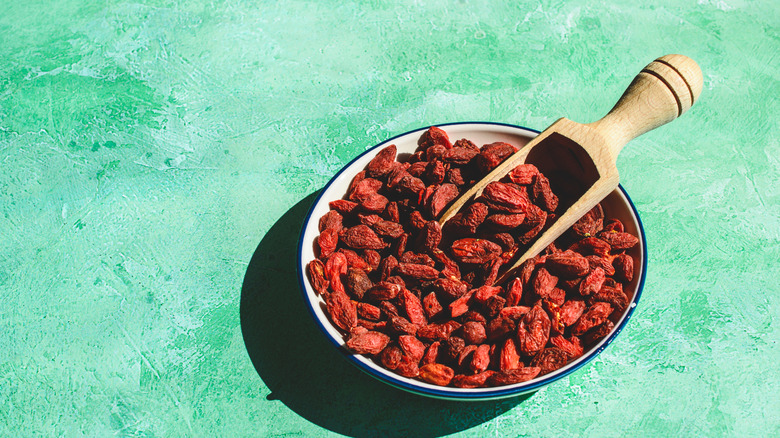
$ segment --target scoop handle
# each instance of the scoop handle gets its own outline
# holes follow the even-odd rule
[[[700,95],[703,85],[702,73],[695,61],[683,55],[671,54],[660,57],[646,66],[634,79],[609,113],[601,119],[587,125],[603,135],[615,159],[626,143],[642,134],[671,121],[680,116],[692,106]]]

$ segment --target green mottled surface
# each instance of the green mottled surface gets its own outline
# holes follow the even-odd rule
[[[723,0],[626,2],[546,1],[298,1],[270,2],[210,1],[4,1],[0,20],[0,436],[391,436],[780,436],[780,285],[780,145],[778,141],[780,7],[776,1]],[[298,228],[316,192],[352,157],[385,138],[430,124],[471,120],[509,122],[542,130],[561,115],[585,123],[604,115],[642,65],[665,53],[683,53],[697,60],[704,72],[704,91],[698,104],[682,118],[631,143],[618,159],[622,180],[644,220],[650,253],[646,288],[636,313],[618,339],[589,366],[529,396],[504,401],[464,404],[423,399],[378,384],[343,361],[316,330],[299,296],[294,264]]]

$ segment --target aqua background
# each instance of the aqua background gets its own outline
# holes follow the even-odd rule
[[[780,315],[778,273],[780,254],[780,145],[778,141],[780,2],[727,0],[617,2],[557,1],[171,1],[5,1],[0,16],[0,436],[607,436],[780,436]],[[650,251],[646,288],[634,316],[616,341],[588,366],[532,395],[503,401],[465,404],[424,399],[389,388],[366,377],[331,350],[306,313],[295,278],[295,247],[301,222],[316,193],[351,158],[386,138],[431,124],[471,120],[513,123],[541,130],[561,116],[587,123],[604,115],[643,65],[666,53],[682,53],[698,61],[705,75],[701,100],[680,119],[632,142],[619,157],[620,175],[644,222]]]

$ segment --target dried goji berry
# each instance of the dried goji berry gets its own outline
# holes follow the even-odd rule
[[[547,211],[552,212],[556,210],[559,201],[557,196],[551,191],[549,180],[543,175],[540,173],[533,177],[532,189],[533,199],[535,203]]]
[[[514,278],[507,289],[506,298],[506,306],[517,306],[520,302],[522,297],[523,287],[522,282],[520,278]]]
[[[448,149],[452,147],[447,133],[443,130],[432,125],[428,130],[426,130],[418,140],[418,146],[422,149],[426,149],[435,145],[441,145]]]
[[[332,291],[344,292],[344,287],[340,277],[348,272],[348,263],[345,255],[341,253],[337,252],[329,256],[325,264],[325,272],[327,277],[330,281],[330,287]]]
[[[368,176],[376,178],[384,176],[388,174],[392,168],[392,165],[395,160],[397,150],[396,145],[392,144],[387,146],[378,152],[376,156],[370,161],[366,167],[366,172]]]
[[[359,203],[371,195],[377,194],[378,190],[382,188],[383,184],[381,181],[371,178],[364,178],[353,187],[349,193],[349,199]]]
[[[514,213],[525,213],[529,209],[530,201],[527,194],[517,186],[496,181],[488,184],[484,189],[481,197],[486,201],[489,202],[498,208],[505,207]]]
[[[560,321],[564,326],[568,327],[575,323],[580,317],[585,310],[586,306],[584,302],[580,300],[569,300],[564,303],[559,309],[560,313]]]
[[[446,183],[438,186],[432,194],[427,203],[430,217],[437,218],[439,215],[449,203],[457,198],[459,194],[457,187],[452,184]]]
[[[537,296],[544,298],[550,295],[550,294],[556,286],[558,281],[558,277],[554,276],[547,270],[546,266],[537,269],[533,284],[533,290]]]
[[[589,330],[601,324],[606,320],[613,310],[610,304],[603,302],[594,303],[585,313],[584,312],[572,328],[572,334],[578,336],[583,334]]]
[[[545,348],[535,355],[531,361],[530,365],[533,367],[540,367],[540,374],[546,374],[565,366],[569,359],[569,355],[562,349],[555,347]]]
[[[583,335],[582,336],[582,340],[585,345],[590,346],[594,345],[599,341],[604,338],[612,332],[614,325],[611,320],[605,320],[603,323],[592,329]]]
[[[610,244],[613,249],[622,250],[631,248],[638,243],[638,238],[629,233],[616,231],[603,231],[597,236],[600,238]]]
[[[342,224],[343,216],[335,210],[330,210],[320,218],[319,223],[319,230],[322,231],[326,229],[332,229],[337,232],[341,230],[343,226]]]
[[[392,370],[396,369],[399,365],[403,356],[403,353],[400,348],[396,345],[390,345],[384,349],[381,353],[380,359],[383,366],[388,369]]]
[[[490,363],[490,358],[489,353],[490,349],[490,345],[486,344],[482,344],[477,347],[472,356],[471,360],[469,364],[469,368],[472,373],[479,373],[485,371],[488,367]]]
[[[517,350],[514,339],[508,338],[504,343],[501,350],[499,365],[500,371],[506,371],[518,368],[522,365],[520,361],[520,356]]]
[[[513,183],[524,185],[530,185],[533,181],[533,177],[540,173],[539,172],[538,168],[532,164],[521,164],[512,169],[508,176]]]
[[[410,322],[414,324],[423,325],[427,323],[427,319],[421,301],[415,294],[405,288],[402,292],[403,304],[404,309]]]
[[[403,355],[395,371],[402,376],[410,378],[414,378],[419,376],[419,370],[418,363],[407,356]]]
[[[356,299],[361,300],[364,296],[367,290],[373,287],[374,285],[364,270],[355,268],[349,268],[346,275],[345,284],[347,292]]]
[[[559,276],[570,278],[583,276],[589,273],[590,269],[588,260],[582,255],[570,250],[565,251],[549,255],[544,266],[552,273]]]
[[[468,321],[463,324],[462,328],[463,338],[468,344],[481,344],[486,340],[486,336],[485,325],[481,323],[474,321]]]
[[[348,246],[355,249],[372,249],[376,250],[385,248],[387,244],[379,238],[377,234],[368,226],[361,224],[347,229],[341,236],[341,241]]]
[[[404,277],[416,280],[433,280],[439,277],[439,271],[427,265],[410,263],[399,263],[397,270],[398,274]]]
[[[353,352],[357,354],[361,354],[376,355],[383,351],[390,341],[390,338],[386,334],[374,331],[368,331],[362,334],[352,336],[346,343],[347,347]]]
[[[485,223],[497,229],[506,230],[515,228],[519,226],[524,222],[525,218],[525,214],[521,213],[516,214],[495,214],[485,217]]]
[[[550,343],[555,346],[564,351],[568,355],[568,359],[571,360],[582,355],[583,353],[583,347],[579,338],[575,336],[573,336],[567,339],[561,335],[550,338]]]
[[[633,280],[634,266],[634,261],[632,257],[624,253],[616,256],[612,264],[615,269],[615,274],[616,278],[620,280],[625,282],[629,282]]]
[[[425,365],[433,363],[437,363],[440,344],[440,341],[437,341],[430,344],[427,349],[421,361],[421,365]]]
[[[363,258],[369,266],[371,270],[377,270],[381,261],[381,255],[377,251],[368,249],[363,251]]]
[[[583,280],[580,284],[579,291],[581,295],[586,296],[591,294],[600,290],[603,285],[606,278],[605,271],[599,267],[595,267]]]
[[[429,383],[442,386],[448,385],[454,376],[454,370],[451,368],[441,364],[435,363],[422,366],[419,370],[419,375],[421,379]]]
[[[317,244],[319,249],[319,257],[326,258],[330,256],[337,248],[339,239],[339,235],[337,231],[333,229],[325,228],[319,235],[317,240]]]
[[[488,341],[495,342],[500,340],[515,330],[515,322],[509,318],[499,316],[489,321],[486,328],[487,332]]]
[[[468,292],[467,286],[459,280],[447,278],[440,278],[435,280],[432,286],[437,293],[439,298],[446,302],[450,302],[464,295]]]
[[[617,232],[624,232],[625,230],[624,224],[618,219],[613,218],[608,220],[607,221],[602,229],[606,232],[614,231]]]
[[[359,317],[370,320],[379,320],[381,316],[381,309],[378,307],[373,305],[366,302],[357,302],[357,310]]]
[[[465,313],[470,309],[469,302],[473,295],[474,291],[470,291],[465,295],[453,301],[449,306],[450,314],[453,319]]]
[[[426,181],[430,184],[441,184],[445,180],[446,174],[446,169],[444,165],[440,160],[436,159],[437,160],[429,161],[425,168],[423,175]]]
[[[404,354],[410,358],[414,362],[419,362],[425,354],[425,345],[418,339],[414,336],[410,335],[402,335],[398,337],[398,343],[400,347]]]
[[[515,147],[507,143],[501,142],[494,142],[496,143],[487,144],[480,148],[480,154],[475,158],[478,168],[485,174],[486,174],[511,155],[517,151]]]
[[[518,331],[517,335],[520,351],[526,355],[531,355],[542,349],[546,344],[549,338],[551,323],[550,318],[540,305],[536,305],[521,319],[518,325]]]
[[[334,200],[329,203],[329,207],[343,215],[347,215],[352,213],[358,206],[357,202],[353,202],[348,200]]]
[[[487,379],[486,384],[493,386],[498,386],[509,385],[524,382],[535,378],[542,371],[537,367],[521,367],[510,370],[497,372],[493,374]]]
[[[530,311],[530,307],[524,306],[508,306],[501,309],[498,316],[502,318],[506,318],[514,321],[518,320]]]
[[[501,247],[497,244],[488,240],[472,238],[463,238],[452,243],[451,248],[454,258],[462,263],[481,264],[499,257],[501,253]]]
[[[365,292],[366,298],[377,301],[386,300],[390,300],[396,297],[401,291],[403,287],[397,284],[386,281],[381,281],[376,284]]]
[[[357,310],[355,305],[349,298],[343,290],[335,290],[326,297],[326,306],[332,322],[338,327],[346,331],[355,326],[357,322]]]
[[[417,331],[417,337],[431,341],[442,341],[448,339],[453,331],[458,329],[462,325],[452,320],[445,323],[439,324],[429,324],[420,327]]]
[[[315,259],[307,264],[307,273],[314,290],[319,294],[326,294],[329,286],[329,281],[326,276],[325,270],[325,266],[320,259]]]
[[[619,288],[611,287],[605,285],[600,290],[589,297],[589,303],[603,302],[611,304],[613,309],[618,312],[624,311],[628,305],[628,296],[621,290]]]
[[[438,315],[443,309],[437,297],[435,292],[431,292],[423,298],[422,302],[424,310],[428,318],[432,318]]]
[[[484,386],[486,381],[496,372],[492,370],[488,370],[481,373],[470,375],[459,374],[454,376],[451,382],[453,386],[461,388],[476,388]]]
[[[416,324],[412,323],[405,318],[400,316],[395,315],[389,317],[390,326],[395,332],[401,334],[405,334],[414,336],[417,335],[421,327]]]
[[[442,159],[443,161],[460,165],[464,165],[467,164],[479,154],[480,151],[462,147],[453,147],[442,154]]]
[[[418,235],[417,245],[418,247],[427,251],[432,251],[438,246],[442,238],[442,229],[440,225],[437,221],[428,221]]]
[[[441,341],[441,349],[444,355],[448,358],[450,362],[456,362],[461,352],[465,348],[466,344],[464,339],[457,336],[451,336],[446,339]]]

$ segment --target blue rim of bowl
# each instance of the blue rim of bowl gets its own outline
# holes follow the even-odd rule
[[[348,361],[370,376],[397,388],[420,395],[449,400],[485,400],[507,398],[535,391],[544,386],[571,374],[590,362],[606,348],[618,335],[629,321],[639,301],[644,286],[648,259],[647,246],[643,224],[635,206],[625,189],[619,183],[618,188],[626,199],[637,221],[643,253],[641,274],[635,295],[629,306],[626,316],[599,348],[590,351],[579,363],[563,372],[538,380],[532,380],[530,384],[503,389],[499,387],[492,391],[483,391],[475,393],[449,391],[446,386],[439,389],[416,386],[392,376],[378,374],[372,369],[355,358],[357,357],[343,347],[343,340],[332,338],[316,313],[312,302],[308,298],[305,285],[306,279],[301,261],[304,242],[303,236],[314,210],[323,195],[335,180],[356,161],[380,147],[398,138],[426,130],[431,126],[486,125],[503,126],[521,129],[539,134],[540,131],[518,125],[503,123],[474,121],[476,122],[457,122],[432,125],[409,131],[392,137],[379,143],[360,154],[340,169],[320,191],[310,208],[301,226],[297,251],[297,267],[299,286],[310,314],[325,336]]]

